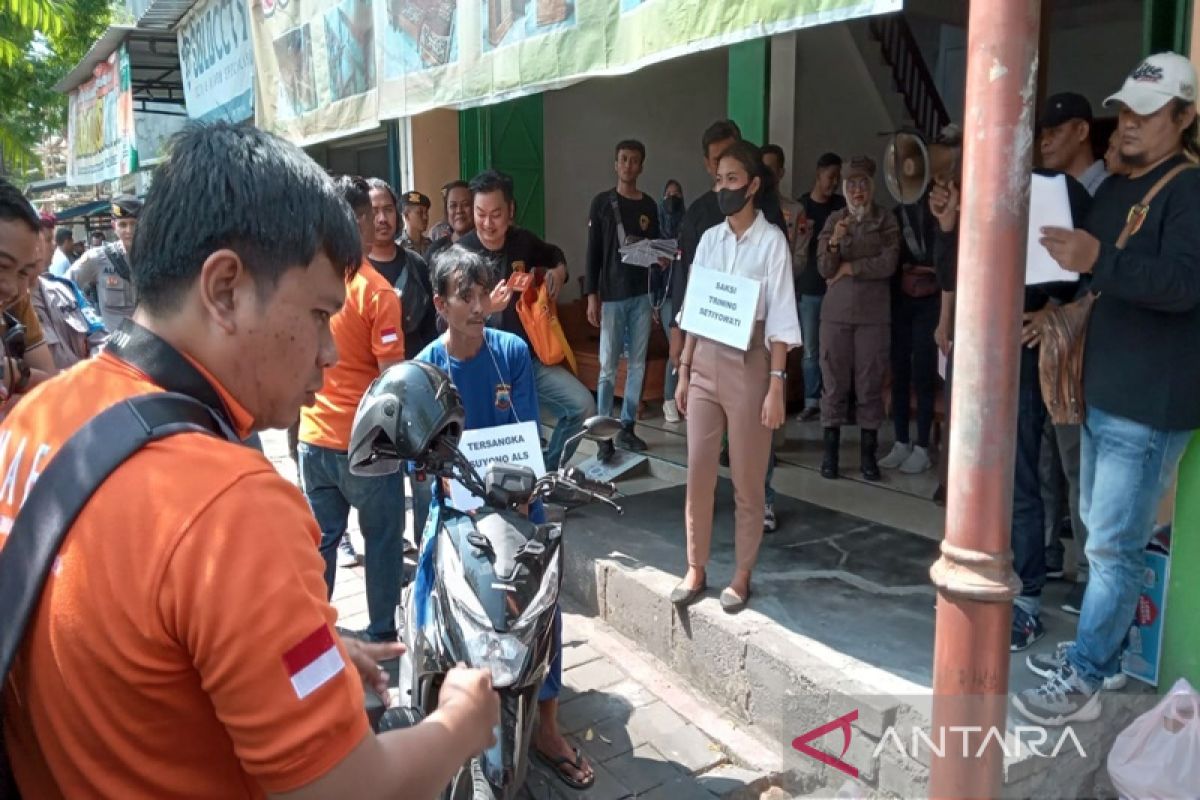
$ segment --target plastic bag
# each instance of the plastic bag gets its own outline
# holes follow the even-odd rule
[[[1200,694],[1182,677],[1154,708],[1140,716],[1118,735],[1108,756],[1107,765],[1110,778],[1121,797],[1136,800],[1174,800],[1200,797]]]

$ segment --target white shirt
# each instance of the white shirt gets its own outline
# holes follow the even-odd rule
[[[786,236],[779,228],[766,220],[759,210],[752,224],[739,239],[727,220],[705,231],[696,249],[693,265],[755,280],[761,284],[756,315],[756,321],[765,321],[764,338],[767,349],[775,341],[785,343],[789,350],[800,346],[802,339],[798,318],[789,248]]]
[[[63,252],[61,249],[56,247],[53,254],[49,269],[52,274],[59,277],[65,277],[68,270],[71,266],[72,262]]]

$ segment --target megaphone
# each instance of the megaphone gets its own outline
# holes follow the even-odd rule
[[[918,202],[924,195],[930,183],[932,172],[930,166],[931,162],[929,149],[924,139],[918,134],[910,132],[898,132],[892,134],[886,147],[883,160],[883,172],[888,190],[899,203],[907,205]]]

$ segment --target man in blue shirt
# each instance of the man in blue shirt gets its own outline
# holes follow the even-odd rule
[[[460,395],[465,412],[465,429],[476,429],[539,420],[534,364],[528,344],[515,334],[486,326],[493,280],[492,268],[487,259],[456,244],[437,255],[431,265],[433,272],[434,305],[447,324],[446,332],[423,349],[416,359],[433,364],[446,371]],[[570,746],[557,724],[558,697],[561,689],[561,614],[555,609],[555,652],[539,697],[539,722],[533,746],[539,758],[549,763],[567,785],[581,790],[592,785],[595,773],[577,748]],[[530,518],[535,522],[545,521],[540,502],[530,507]]]

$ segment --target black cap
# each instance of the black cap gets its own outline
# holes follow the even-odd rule
[[[137,219],[142,209],[142,201],[136,197],[131,195],[120,195],[113,198],[111,213],[114,219],[128,218]]]
[[[402,208],[407,208],[417,206],[422,206],[428,209],[431,207],[431,202],[429,197],[417,191],[409,191],[402,196]]]
[[[1053,128],[1075,119],[1083,120],[1089,123],[1093,122],[1093,113],[1089,101],[1081,95],[1067,92],[1054,95],[1048,98],[1044,107],[1039,123],[1041,128]]]

